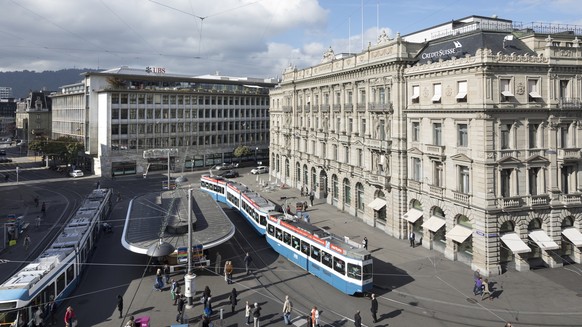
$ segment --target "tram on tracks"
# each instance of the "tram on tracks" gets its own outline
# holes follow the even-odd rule
[[[98,239],[103,228],[103,223],[109,216],[112,206],[112,189],[94,189],[84,200],[82,204],[59,233],[49,247],[44,250],[35,260],[29,263],[0,285],[0,326],[18,326],[27,325],[39,306],[43,311],[47,302],[54,301],[59,304],[75,289],[86,266],[85,264],[89,259],[94,251]]]
[[[277,252],[298,266],[321,279],[346,294],[353,295],[370,292],[373,286],[373,259],[369,251],[362,247],[349,242],[346,238],[340,237],[288,214],[283,213],[282,207],[254,192],[244,185],[221,177],[204,175],[201,178],[201,189],[211,194],[215,200],[226,204],[240,213],[261,236],[265,236],[267,243]]]

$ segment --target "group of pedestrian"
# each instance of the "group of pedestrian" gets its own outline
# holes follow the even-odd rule
[[[489,298],[489,300],[493,300],[490,289],[489,281],[487,278],[483,279],[480,273],[479,269],[475,270],[475,271],[473,275],[474,281],[474,286],[473,291],[474,295],[481,295],[481,300],[483,300],[487,298]]]

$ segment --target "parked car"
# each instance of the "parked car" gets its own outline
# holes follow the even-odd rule
[[[255,168],[254,167],[251,171],[251,174],[259,174],[268,173],[269,169],[268,166],[259,166]]]
[[[6,151],[4,149],[0,149],[0,155],[6,155]]]
[[[223,164],[216,165],[214,168],[214,169],[219,170],[230,170],[238,167],[238,163],[221,163]]]
[[[82,170],[74,170],[69,173],[69,175],[72,177],[80,177],[84,176],[84,174]]]
[[[4,157],[3,157],[1,158],[0,159],[0,163],[11,163],[12,161],[12,159]]]
[[[232,178],[239,177],[239,173],[237,171],[231,170],[229,170],[219,174],[219,176],[227,178]]]

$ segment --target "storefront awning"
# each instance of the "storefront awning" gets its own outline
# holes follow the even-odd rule
[[[411,223],[415,223],[419,218],[423,216],[423,212],[417,209],[412,208],[402,217]]]
[[[507,233],[501,236],[501,241],[514,253],[524,253],[531,252],[531,248],[524,242],[522,240],[517,233]]]
[[[459,243],[463,243],[472,233],[472,229],[459,225],[455,225],[453,229],[446,234],[446,238],[448,239],[452,239],[454,241]]]
[[[386,206],[386,201],[380,198],[377,198],[372,201],[372,202],[368,204],[368,207],[372,208],[372,209],[377,211],[382,209],[382,208]]]
[[[541,249],[546,250],[554,250],[559,249],[559,248],[558,244],[553,241],[543,230],[537,230],[529,232],[529,236]]]
[[[433,232],[436,232],[445,225],[446,221],[440,217],[432,216],[421,226],[424,228],[426,228]]]
[[[582,233],[577,229],[573,227],[569,227],[571,228],[566,228],[562,230],[562,234],[571,242],[577,247],[582,247]]]

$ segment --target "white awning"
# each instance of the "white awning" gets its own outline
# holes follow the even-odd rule
[[[467,95],[467,93],[465,92],[460,92],[456,95],[456,99],[465,99]]]
[[[437,102],[441,100],[441,94],[436,94],[432,97],[431,101],[433,102]]]
[[[415,223],[419,218],[423,216],[423,212],[417,209],[412,208],[402,217],[411,223]]]
[[[506,97],[514,97],[513,93],[510,91],[502,91],[501,94]]]
[[[436,232],[445,225],[446,221],[440,217],[432,216],[421,226],[424,228],[426,228],[433,232]]]
[[[449,238],[456,242],[461,243],[463,243],[472,233],[472,229],[459,225],[455,225],[453,229],[446,234],[446,238],[449,239]]]
[[[571,228],[566,228],[562,231],[562,235],[564,235],[571,242],[577,247],[582,247],[582,233],[575,228],[573,227],[569,227]]]
[[[535,98],[542,98],[542,96],[537,92],[531,92],[529,93],[530,97]]]
[[[501,241],[514,253],[524,253],[531,252],[531,248],[524,242],[522,240],[517,233],[511,232],[513,233],[507,233],[501,236]]]
[[[553,241],[543,230],[537,230],[529,232],[529,236],[541,249],[546,250],[554,250],[559,249],[559,248],[558,244]]]
[[[411,100],[415,100],[419,98],[420,95],[418,94],[413,94],[411,98]]]
[[[368,207],[372,208],[372,209],[377,211],[382,209],[385,205],[386,207],[386,201],[380,198],[377,198],[372,201],[372,202],[368,204]]]

